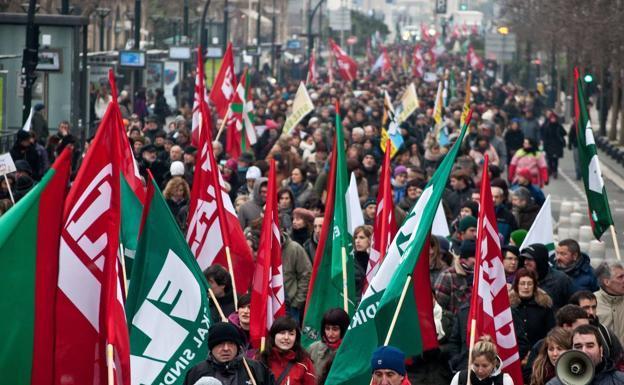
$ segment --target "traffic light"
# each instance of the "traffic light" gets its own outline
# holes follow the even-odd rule
[[[468,8],[467,1],[465,0],[461,0],[459,4],[459,9],[462,11],[466,11]]]
[[[585,82],[586,83],[592,83],[594,79],[592,74],[589,73],[585,75],[583,79]]]

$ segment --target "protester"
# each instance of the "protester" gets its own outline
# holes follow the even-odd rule
[[[572,340],[570,332],[560,327],[555,327],[548,332],[540,349],[531,369],[532,371],[530,378],[530,385],[544,385],[549,381],[556,376],[555,369],[557,360],[561,354],[572,348]]]
[[[551,298],[553,302],[553,310],[557,309],[567,304],[569,299],[573,292],[573,284],[571,279],[564,273],[550,267],[548,259],[548,251],[544,245],[540,244],[533,244],[523,249],[522,248],[520,257],[524,259],[524,265],[526,269],[537,273],[538,277],[538,287],[544,290]]]
[[[590,262],[589,256],[581,251],[578,242],[572,239],[564,239],[559,242],[556,248],[555,260],[557,269],[562,271],[568,275],[572,280],[573,284],[573,291],[576,292],[581,290],[598,291],[598,283]]]
[[[218,305],[226,318],[236,311],[234,304],[234,302],[231,277],[227,270],[219,264],[213,264],[204,271],[204,275],[218,303],[214,303],[212,297],[210,297],[210,313],[213,321],[216,322],[222,320],[219,312],[217,306]]]
[[[597,315],[603,325],[612,330],[624,345],[624,267],[619,263],[613,263],[603,262],[596,270],[595,272],[600,288],[595,294],[597,301]]]
[[[371,358],[372,375],[371,384],[376,385],[409,385],[405,364],[405,356],[403,352],[397,348],[392,346],[381,346],[374,351]]]
[[[322,335],[321,340],[313,343],[308,347],[308,352],[316,370],[316,374],[317,378],[324,378],[331,368],[331,363],[335,354],[343,339],[349,325],[350,320],[348,315],[342,308],[333,308],[326,311],[323,316],[321,323],[321,329]]]
[[[470,364],[470,384],[478,385],[479,384],[494,384],[513,385],[514,383],[509,374],[501,372],[502,362],[498,356],[496,346],[489,337],[478,340],[473,347],[471,356],[472,360]],[[464,385],[468,384],[468,370],[461,370],[455,374],[450,385]]]

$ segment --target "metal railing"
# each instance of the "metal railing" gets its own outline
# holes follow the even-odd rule
[[[16,138],[16,134],[17,130],[8,130],[5,132],[0,133],[0,154],[3,153],[9,152],[13,145],[14,145]]]

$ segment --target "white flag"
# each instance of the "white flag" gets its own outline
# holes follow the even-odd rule
[[[449,228],[443,207],[441,202],[440,202],[436,212],[432,226],[432,230],[431,231],[432,235],[436,235],[447,238],[446,237],[450,236]]]
[[[29,132],[31,127],[32,118],[34,113],[34,108],[31,107],[29,115],[22,129],[24,131]]]
[[[348,231],[353,237],[355,228],[359,226],[364,225],[364,220],[361,207],[359,201],[359,197],[357,189],[357,184],[356,179],[354,173],[351,173],[350,183],[345,196],[346,202],[347,219]]]
[[[554,249],[553,222],[552,216],[550,195],[548,195],[525,238],[520,248],[520,250],[532,244],[537,243],[544,244],[551,253]]]

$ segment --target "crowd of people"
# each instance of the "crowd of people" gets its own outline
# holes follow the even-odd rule
[[[482,163],[488,154],[490,180],[515,331],[526,385],[558,384],[554,368],[559,355],[571,349],[584,351],[596,367],[595,384],[624,384],[624,353],[624,265],[607,262],[595,270],[575,239],[559,239],[553,255],[542,243],[519,248],[545,200],[544,187],[557,178],[558,162],[567,146],[576,146],[573,129],[566,130],[554,109],[547,107],[541,92],[497,82],[483,70],[472,73],[471,94],[472,118],[442,201],[451,237],[431,236],[429,258],[439,349],[411,359],[392,346],[378,348],[371,357],[372,377],[376,384],[393,385],[441,383],[470,384],[512,384],[510,376],[503,375],[495,344],[488,338],[480,339],[468,354],[466,323],[474,272]],[[225,150],[225,134],[212,146],[250,248],[257,253],[266,194],[269,159],[276,161],[283,270],[287,315],[274,321],[263,352],[256,351],[249,345],[250,294],[241,295],[235,308],[229,271],[217,264],[208,268],[204,274],[229,322],[222,322],[215,308],[210,309],[214,321],[208,336],[209,358],[187,373],[185,384],[198,384],[201,378],[214,377],[224,385],[245,385],[252,374],[257,385],[324,385],[335,353],[349,327],[349,316],[341,309],[327,309],[322,321],[322,339],[306,348],[301,345],[301,324],[316,250],[323,224],[330,156],[338,113],[345,133],[348,172],[354,174],[365,224],[355,229],[353,237],[357,289],[361,292],[372,242],[383,152],[379,143],[384,113],[384,91],[395,101],[410,83],[415,82],[420,106],[399,128],[404,142],[392,161],[392,186],[395,216],[399,225],[416,203],[425,186],[458,136],[468,75],[459,57],[441,56],[438,65],[455,73],[456,85],[447,102],[439,129],[432,130],[437,83],[429,83],[399,70],[385,76],[364,74],[354,82],[321,82],[307,86],[316,109],[287,134],[282,132],[298,84],[275,85],[258,77],[252,87],[257,143],[234,159]],[[95,115],[115,96],[126,110],[124,117],[128,138],[142,174],[150,169],[183,233],[186,228],[197,150],[191,143],[191,108],[186,106],[170,117],[166,100],[158,93],[155,104],[146,105],[144,95],[140,95],[140,111],[133,111],[126,90],[117,96],[103,91],[94,102]],[[90,140],[81,148],[68,122],[61,122],[55,130],[18,131],[11,153],[18,170],[0,183],[0,216],[30,190],[65,146],[75,144],[74,170],[78,169]],[[445,144],[433,133],[442,131],[449,137]],[[215,131],[221,124],[213,112]]]

